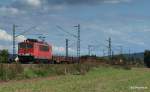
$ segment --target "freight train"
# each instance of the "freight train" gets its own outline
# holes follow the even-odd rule
[[[52,45],[48,44],[48,43],[43,41],[39,41],[36,39],[28,39],[22,42],[18,43],[18,61],[22,63],[71,63],[75,62],[75,58],[69,57],[66,59],[67,58],[60,56],[62,57],[58,56],[53,56]]]

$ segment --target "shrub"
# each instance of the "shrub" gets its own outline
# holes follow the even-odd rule
[[[23,78],[28,78],[26,79],[30,78],[34,78],[37,77],[37,76],[33,70],[28,68],[25,68],[23,72]]]
[[[0,63],[8,63],[8,59],[9,55],[8,50],[2,50],[0,53]]]

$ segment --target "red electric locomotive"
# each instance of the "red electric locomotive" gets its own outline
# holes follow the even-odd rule
[[[52,59],[52,46],[45,42],[36,40],[37,39],[29,39],[25,40],[25,41],[18,44],[18,54],[19,62],[24,63],[31,63],[29,62],[36,63],[51,63]]]

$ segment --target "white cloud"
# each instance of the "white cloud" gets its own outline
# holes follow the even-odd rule
[[[108,3],[117,4],[123,2],[131,2],[131,0],[104,0],[104,3]]]
[[[145,42],[140,39],[136,38],[132,38],[132,41],[130,38],[126,38],[126,40],[129,44],[133,44],[137,46],[137,45],[144,46],[147,44],[143,43]]]
[[[53,6],[44,6],[43,9],[45,11],[53,11],[53,10],[57,11],[64,10],[66,7],[63,5],[57,5]]]
[[[65,47],[60,47],[62,46],[58,47],[60,46],[54,46],[53,44],[52,48],[53,46],[52,50],[53,48],[53,52],[58,53],[56,52],[61,53],[65,53]],[[77,51],[71,48],[68,48],[69,52],[72,53],[76,52]]]
[[[67,49],[71,52],[75,52],[77,51],[71,48],[69,48]]]
[[[0,40],[7,41],[12,41],[12,37],[13,39],[12,35],[8,34],[5,30],[1,29],[0,30]],[[18,42],[22,41],[26,39],[27,38],[22,35],[16,38],[16,39]]]
[[[14,15],[19,13],[19,10],[16,8],[10,7],[6,7],[2,6],[4,7],[0,7],[0,10],[1,14],[7,15],[8,14],[13,14]]]
[[[116,36],[119,36],[124,35],[124,32],[121,32],[121,30],[115,30],[111,28],[109,30],[108,28],[108,32],[107,30],[108,34]]]
[[[65,50],[65,48],[64,47],[52,46],[54,51],[59,52],[64,52]]]
[[[4,30],[0,29],[0,40],[9,41],[13,40],[12,39],[12,36],[9,34]]]
[[[39,7],[41,4],[41,0],[26,0],[27,4],[28,4],[35,7]]]
[[[21,42],[27,39],[25,36],[21,35],[19,36],[15,39],[19,42]]]

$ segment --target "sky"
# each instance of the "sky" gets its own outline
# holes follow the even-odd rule
[[[65,52],[65,39],[69,39],[69,51],[70,55],[76,55],[76,45],[77,39],[70,35],[64,32],[64,30],[72,34],[77,35],[77,28],[73,27],[79,24],[81,25],[81,54],[83,55],[88,54],[88,45],[93,45],[91,48],[91,54],[102,55],[104,51],[107,55],[108,38],[111,37],[112,41],[112,49],[116,55],[117,54],[120,53],[120,46],[122,46],[124,53],[128,53],[130,48],[130,52],[132,53],[145,51],[146,49],[150,49],[150,39],[149,41],[150,33],[150,11],[149,13],[150,5],[149,7],[150,0],[0,0],[0,49],[8,49],[11,54],[12,52],[12,28],[13,24],[17,25],[16,30],[16,36],[23,32],[29,30],[27,33],[20,36],[16,38],[17,42],[16,43],[20,42],[28,38],[38,39],[38,35],[35,34],[41,34],[47,38],[44,40],[53,46],[53,53],[56,54],[63,55]]]

